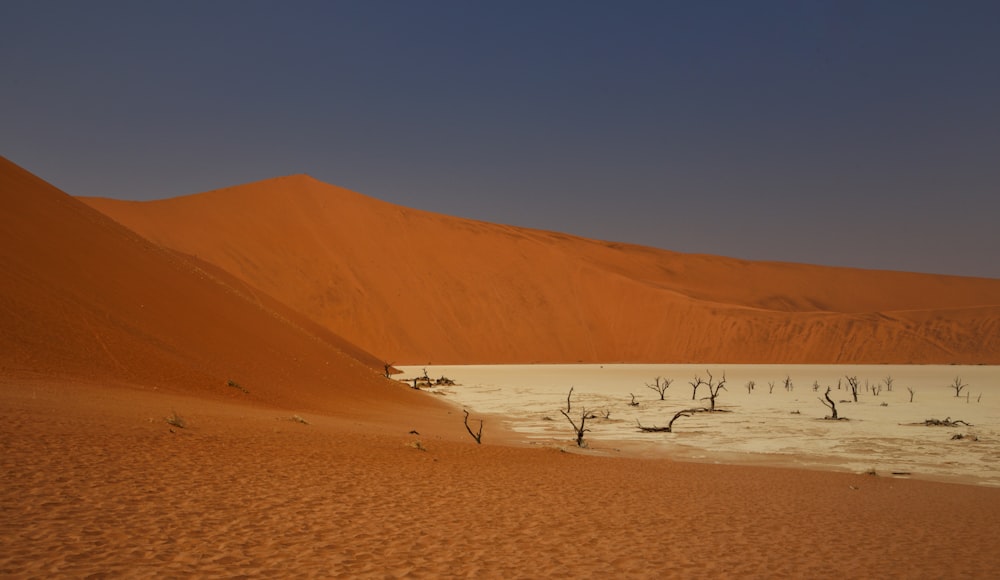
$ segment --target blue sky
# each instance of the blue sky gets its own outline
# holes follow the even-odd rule
[[[683,251],[767,260],[1000,277],[1000,34],[1000,2],[832,2],[342,1],[308,2],[210,1],[78,2],[4,0],[0,5],[0,153],[72,194],[147,199],[181,195],[299,172],[390,202],[447,214]]]

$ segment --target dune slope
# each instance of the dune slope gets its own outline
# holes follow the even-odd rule
[[[422,404],[405,389],[381,376],[381,365],[374,357],[218,268],[152,243],[10,162],[0,158],[0,270],[5,278],[0,290],[0,363],[5,374],[141,385],[191,393],[296,408],[348,412],[373,405]]]
[[[84,201],[154,241],[212,263],[268,293],[380,357],[399,363],[630,362],[868,363],[1000,363],[1000,280],[745,261],[711,256],[690,255],[450,217],[396,206],[299,175],[166,200],[138,202],[91,198]]]

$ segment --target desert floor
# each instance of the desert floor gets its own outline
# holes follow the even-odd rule
[[[82,384],[26,377],[0,383],[0,576],[7,578],[94,577],[596,577],[695,577],[840,578],[995,577],[1000,561],[995,535],[1000,515],[1000,489],[842,473],[610,457],[525,446],[522,435],[503,431],[503,421],[488,416],[483,445],[476,445],[462,428],[459,408],[438,426],[414,415],[372,420],[300,415],[308,424],[293,419],[296,411],[198,399],[131,385]],[[186,424],[182,429],[165,421],[176,413]]]
[[[401,378],[418,377],[425,372],[433,378],[445,376],[458,383],[426,389],[473,410],[506,417],[508,426],[538,446],[572,445],[573,428],[561,413],[571,387],[575,421],[585,408],[593,418],[587,422],[586,440],[591,450],[645,457],[655,456],[694,461],[767,465],[860,473],[874,470],[877,474],[1000,487],[1000,367],[947,365],[708,365],[586,364],[582,365],[486,365],[403,367]],[[677,419],[672,433],[641,433],[636,424],[665,427],[677,411],[709,406],[707,387],[701,384],[694,401],[692,385],[696,376],[708,381],[710,372],[716,387],[725,375],[725,387],[717,392],[717,413],[695,413]],[[820,400],[828,386],[841,421],[824,420],[831,412]],[[854,402],[846,378],[858,378],[858,402]],[[926,426],[927,419],[962,421],[951,426]],[[671,380],[662,397],[646,385],[653,385]],[[952,385],[957,377],[964,386],[958,398]]]

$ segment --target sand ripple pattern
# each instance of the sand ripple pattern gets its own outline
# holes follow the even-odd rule
[[[5,578],[284,577],[327,578],[533,578],[557,576],[638,578],[801,577],[990,577],[1000,564],[993,534],[1000,510],[1000,492],[994,489],[826,473],[592,457],[558,451],[487,446],[404,433],[348,432],[316,420],[308,427],[276,417],[201,418],[198,425],[172,430],[159,418],[128,420],[60,417],[23,409],[5,410],[0,425],[0,576]]]

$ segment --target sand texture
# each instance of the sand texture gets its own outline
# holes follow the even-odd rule
[[[919,312],[911,315],[788,311],[714,301],[711,283],[696,297],[670,288],[669,264],[692,269],[716,260],[663,253],[437,217],[388,206],[298,177],[221,193],[236,197],[223,224],[195,219],[179,202],[175,234],[199,244],[228,239],[226,247],[204,252],[169,243],[138,224],[139,234],[11,163],[0,162],[0,578],[303,577],[321,578],[758,577],[993,577],[1000,564],[995,535],[1000,509],[1000,489],[845,474],[637,459],[530,446],[498,416],[485,416],[483,446],[467,436],[460,409],[443,397],[414,390],[383,376],[382,356],[422,356],[439,348],[450,357],[476,357],[496,348],[498,358],[515,358],[538,347],[538,358],[565,356],[579,347],[585,358],[641,348],[647,336],[625,332],[637,314],[624,304],[674,297],[663,321],[704,315],[704,324],[774,330],[768,321],[791,317],[783,343],[795,336],[809,353],[823,353],[825,333],[846,332],[843,341],[900,335],[898,356],[984,356],[995,351],[995,306],[979,306],[996,286],[994,281],[878,274],[900,287],[926,280],[927,284],[896,303]],[[528,254],[543,260],[539,279],[516,274]],[[635,266],[664,265],[663,278],[631,279]],[[534,292],[550,282],[558,292],[575,287],[579,301]],[[611,296],[626,300],[619,309],[582,315]],[[703,337],[683,352],[705,353],[713,341]],[[570,324],[562,342],[545,325]],[[513,321],[549,309],[555,313],[529,323]],[[614,341],[583,343],[611,329]],[[492,297],[476,298],[499,273]],[[511,237],[518,251],[496,244],[500,235]],[[433,261],[410,264],[423,251]],[[572,257],[576,264],[545,272]],[[272,205],[257,205],[253,191]]]
[[[18,382],[3,385],[0,424],[2,468],[0,496],[0,577],[99,577],[435,577],[828,578],[992,577],[1000,563],[994,532],[1000,512],[1000,490],[856,475],[608,458],[489,444],[497,429],[488,424],[481,447],[430,426],[411,436],[406,423],[374,425],[306,414],[309,426],[290,420],[287,413],[109,387]],[[171,428],[163,419],[172,409],[188,421],[185,429]]]
[[[399,207],[302,176],[292,176],[162,201],[138,202],[92,199],[83,200],[152,240],[221,267],[369,351],[399,364],[441,364],[625,362],[1000,364],[1000,280],[968,278],[746,261],[711,256],[684,254],[455,218]]]

